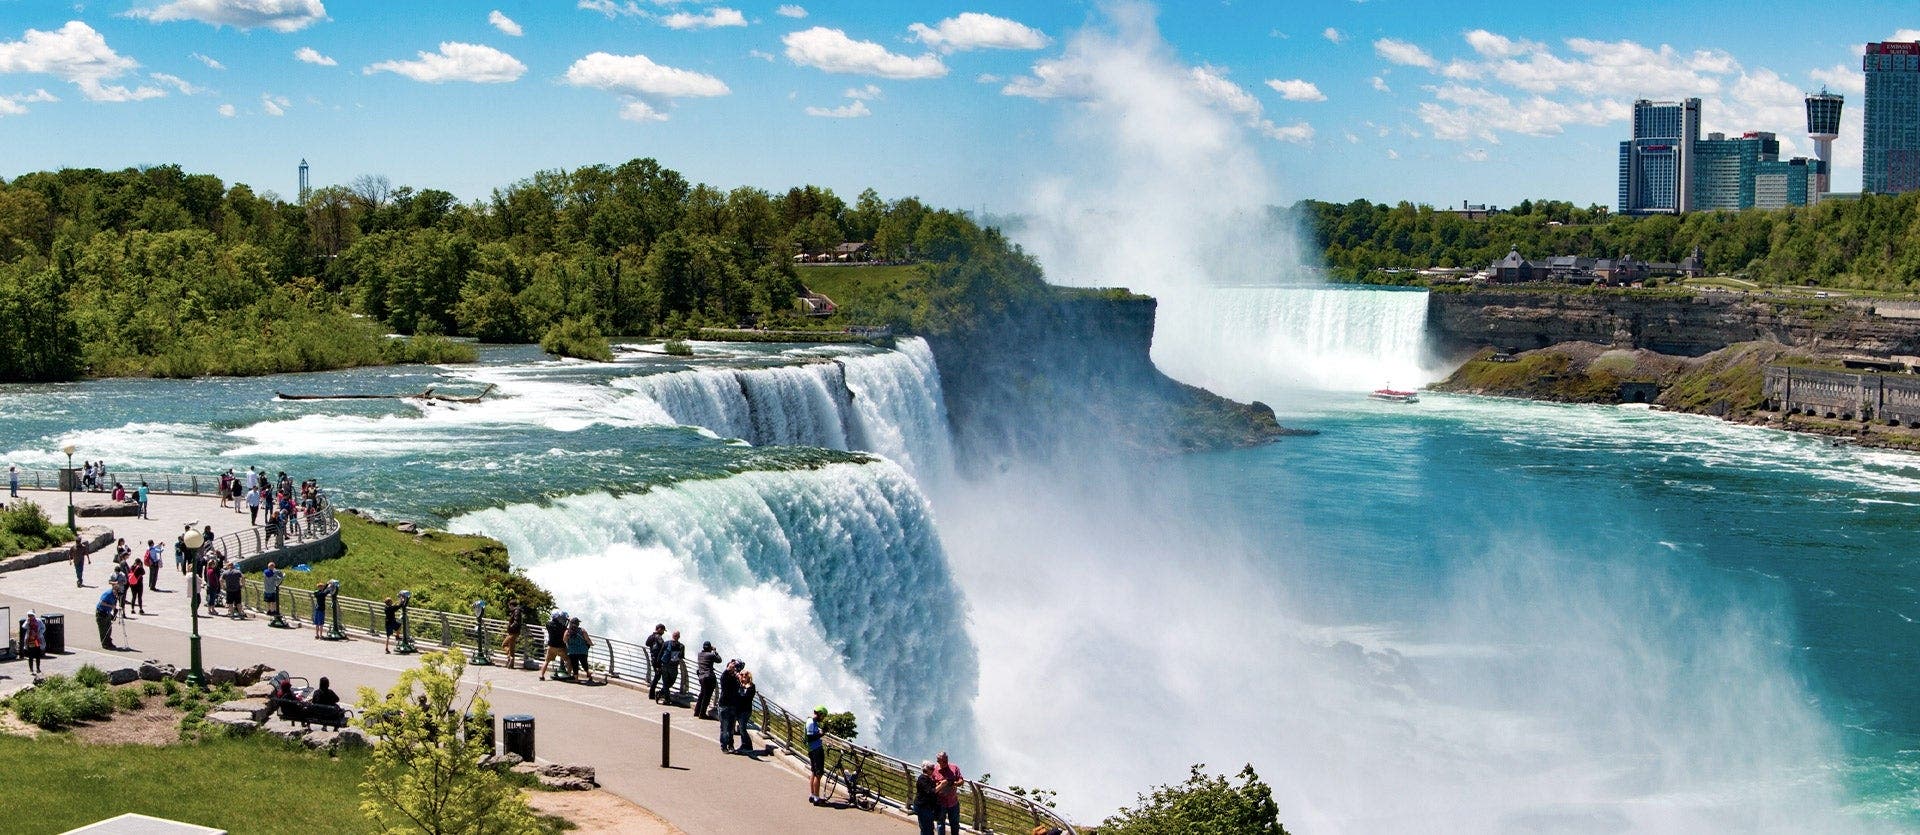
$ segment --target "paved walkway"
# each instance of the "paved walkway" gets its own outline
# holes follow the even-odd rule
[[[538,680],[535,672],[494,667],[470,667],[465,682],[490,684],[495,715],[533,714],[539,759],[593,765],[604,788],[649,809],[688,833],[900,833],[912,827],[912,820],[888,814],[812,807],[807,802],[802,762],[783,754],[732,756],[719,752],[716,723],[695,719],[688,709],[657,706],[641,692],[619,684],[590,686]],[[159,591],[147,593],[147,616],[135,616],[116,628],[115,641],[130,648],[121,652],[100,652],[92,611],[110,567],[110,556],[88,566],[85,588],[75,588],[72,567],[65,563],[0,574],[0,605],[11,606],[16,620],[28,609],[66,614],[66,656],[47,661],[48,673],[86,661],[124,666],[152,659],[187,667],[189,622],[185,578],[172,568],[170,553]],[[204,666],[243,666],[262,662],[312,680],[326,674],[344,696],[365,685],[384,691],[414,659],[381,652],[376,641],[361,637],[339,643],[314,640],[312,628],[272,629],[258,614],[247,620],[201,617]],[[218,524],[230,513],[211,498],[154,496],[151,520],[103,519],[139,550],[148,538],[172,540],[186,520],[213,525],[219,534],[240,526]],[[27,678],[24,661],[0,665],[1,689]],[[660,767],[663,714],[670,715],[672,768]]]

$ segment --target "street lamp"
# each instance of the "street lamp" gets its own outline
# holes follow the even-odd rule
[[[190,668],[186,681],[189,686],[199,688],[205,686],[206,680],[202,667],[201,641],[198,629],[198,608],[200,600],[200,569],[197,558],[204,541],[202,533],[189,524],[182,538],[188,563],[192,567],[190,605],[191,630],[190,635]]]
[[[71,465],[71,460],[76,448],[72,443],[68,443],[61,447],[67,458],[67,471],[63,479],[66,483],[68,496],[68,527],[78,540],[76,521],[76,515],[73,497],[74,486],[78,479]]]

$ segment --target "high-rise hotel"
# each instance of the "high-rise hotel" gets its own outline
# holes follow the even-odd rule
[[[1700,98],[1689,98],[1682,102],[1658,102],[1639,100],[1633,104],[1633,138],[1621,143],[1619,153],[1619,211],[1624,214],[1682,213],[1692,209],[1695,146],[1700,138]]]
[[[1865,101],[1863,141],[1863,174],[1862,191],[1866,193],[1900,193],[1920,188],[1920,42],[1884,42],[1866,44],[1862,65],[1865,76]]]

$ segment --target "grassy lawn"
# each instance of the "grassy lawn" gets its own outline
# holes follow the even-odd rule
[[[1728,276],[1706,276],[1702,277],[1685,279],[1682,283],[1687,286],[1698,287],[1715,287],[1739,290],[1758,290],[1763,288],[1760,284],[1753,282]]]
[[[511,570],[506,548],[494,539],[433,531],[419,537],[349,514],[340,514],[341,534],[346,550],[343,556],[316,564],[311,572],[289,572],[288,585],[310,590],[323,579],[339,579],[343,596],[379,601],[404,589],[412,591],[415,607],[471,614],[471,601],[481,597],[491,602],[490,615],[503,616],[503,602],[509,593],[539,610],[552,607],[551,595]]]
[[[0,835],[61,832],[124,813],[133,812],[230,830],[235,834],[297,832],[368,833],[375,831],[359,811],[358,784],[366,762],[365,752],[348,751],[335,758],[272,738],[214,738],[198,743],[163,746],[83,744],[55,734],[36,739],[0,734],[0,763],[5,763],[8,812],[0,815]]]
[[[829,320],[839,326],[847,324],[866,324],[875,317],[874,312],[922,304],[927,296],[927,278],[924,270],[918,265],[854,266],[797,266],[796,271],[803,284],[811,291],[828,296],[839,306],[840,312]]]

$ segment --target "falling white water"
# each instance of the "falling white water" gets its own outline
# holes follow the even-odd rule
[[[1175,295],[1159,305],[1153,347],[1153,360],[1165,373],[1235,399],[1273,401],[1277,392],[1289,390],[1366,391],[1386,387],[1407,389],[1420,387],[1439,376],[1427,360],[1425,328],[1428,296],[1425,292],[1310,286],[1222,288]]]
[[[952,449],[935,358],[924,339],[901,338],[895,350],[768,368],[704,368],[618,380],[614,386],[634,391],[665,418],[678,423],[706,428],[724,437],[740,438],[756,445],[800,445],[872,452],[892,460],[919,478],[935,478],[952,468]]]
[[[725,656],[746,660],[766,693],[794,707],[822,703],[855,710],[864,734],[889,751],[972,750],[971,698],[975,691],[977,662],[964,628],[965,613],[924,497],[903,471],[885,461],[792,471],[753,471],[719,479],[693,480],[629,495],[589,494],[569,496],[544,505],[521,504],[477,511],[453,519],[449,529],[499,538],[531,576],[569,605],[595,614],[599,631],[636,640],[659,621],[683,632],[691,647],[711,639]]]

